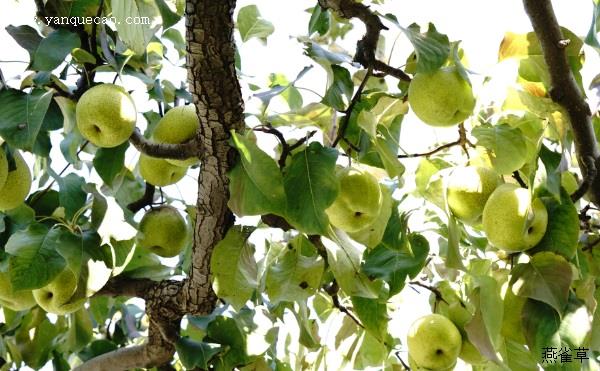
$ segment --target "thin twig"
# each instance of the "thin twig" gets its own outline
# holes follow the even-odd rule
[[[338,132],[336,137],[332,143],[332,147],[336,147],[340,140],[345,139],[345,133],[349,124],[352,113],[356,104],[360,101],[363,91],[372,72],[372,68],[369,67],[362,81],[350,102],[348,107],[345,112],[345,114],[341,121]]]
[[[144,195],[138,200],[131,203],[127,205],[127,208],[135,214],[138,211],[147,206],[153,205],[155,190],[155,186],[151,184],[146,182],[145,191]]]

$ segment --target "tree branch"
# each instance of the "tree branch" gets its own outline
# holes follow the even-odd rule
[[[182,143],[177,144],[159,143],[152,142],[148,140],[140,133],[139,129],[136,128],[128,140],[141,152],[145,154],[153,157],[169,159],[176,159],[181,160],[193,157],[200,157],[201,153],[198,149],[198,144],[195,139]]]
[[[591,121],[591,111],[571,72],[565,51],[566,42],[562,34],[550,0],[523,0],[525,10],[529,17],[534,30],[540,42],[546,63],[548,67],[551,80],[550,97],[557,103],[564,107],[569,116],[577,154],[583,176],[582,189],[578,190],[576,196],[582,195],[589,189],[591,199],[596,205],[600,205],[600,177],[596,176],[596,169],[600,167],[600,151]]]
[[[138,200],[131,203],[127,205],[127,208],[135,214],[138,211],[143,208],[152,204],[154,200],[155,186],[151,184],[146,182],[146,186],[144,195]]]
[[[357,103],[361,100],[362,94],[368,80],[372,74],[372,69],[373,68],[369,67],[362,81],[350,102],[348,108],[346,109],[344,117],[341,120],[340,126],[336,137],[332,143],[332,147],[334,147],[338,144],[340,140],[345,139],[345,133],[349,124],[351,115]]]
[[[153,357],[147,350],[147,345],[139,345],[118,349],[93,358],[85,362],[81,365],[73,369],[73,371],[101,371],[112,370],[117,371],[122,370],[124,371],[141,367],[152,367],[155,363]]]
[[[133,279],[133,278],[117,276],[109,280],[102,289],[95,293],[95,296],[109,296],[114,297],[118,296],[135,297],[145,299],[148,293],[152,288],[156,286],[157,282],[147,279]]]
[[[326,9],[330,9],[337,12],[346,19],[357,18],[365,24],[366,32],[362,39],[357,42],[357,47],[354,60],[362,65],[366,68],[371,68],[405,81],[411,81],[411,78],[401,70],[390,66],[383,62],[376,59],[375,55],[377,48],[380,32],[388,29],[382,23],[378,16],[371,11],[368,6],[358,3],[353,0],[318,0],[321,7]]]

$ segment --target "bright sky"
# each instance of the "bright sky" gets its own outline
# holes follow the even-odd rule
[[[475,0],[387,0],[385,5],[372,7],[382,13],[393,13],[404,27],[416,21],[423,26],[432,21],[439,31],[448,35],[451,40],[462,40],[462,45],[468,57],[470,69],[482,75],[490,73],[496,63],[499,44],[506,31],[521,32],[531,31],[531,27],[520,0],[479,1]],[[270,37],[266,46],[255,40],[239,45],[243,72],[263,84],[272,72],[284,73],[291,81],[305,66],[316,63],[303,55],[303,46],[293,38],[306,35],[309,14],[304,11],[316,5],[316,0],[239,0],[239,7],[250,4],[257,4],[263,17],[275,25],[275,34]],[[16,44],[4,29],[9,24],[29,24],[33,26],[34,7],[33,0],[2,0],[3,8],[0,15],[0,67],[6,79],[14,79],[23,74],[24,64],[4,61],[27,61],[27,53]],[[410,114],[405,120],[403,128],[402,146],[409,152],[423,151],[434,145],[436,139],[455,138],[455,129],[434,130],[419,122]],[[560,23],[581,36],[587,33],[592,16],[592,0],[565,0],[553,2]],[[406,289],[398,300],[404,303],[401,316],[395,316],[390,327],[393,333],[400,336],[406,333],[407,326],[418,316],[430,310],[427,301],[428,293],[417,295],[410,289]],[[384,33],[388,50],[398,37],[390,63],[396,66],[402,65],[411,49],[410,44],[395,26],[388,24],[391,30]],[[298,85],[323,92],[326,79],[324,72],[316,65]],[[135,96],[139,111],[154,109],[154,103],[149,107],[143,85],[133,79],[126,79],[127,89],[137,89]],[[599,70],[598,55],[587,47],[586,53],[587,64],[583,72],[585,87]],[[189,202],[193,202],[196,188],[194,178],[188,177],[173,192],[181,192]],[[164,74],[177,85],[186,78],[185,70],[165,65]],[[342,44],[348,50],[354,52],[356,40],[362,35],[364,28],[358,23],[356,28]],[[61,168],[62,154],[53,151],[56,169]],[[251,99],[247,104],[247,109],[252,110],[254,105]],[[304,99],[318,99],[309,94]],[[249,97],[249,92],[245,90],[245,97]]]

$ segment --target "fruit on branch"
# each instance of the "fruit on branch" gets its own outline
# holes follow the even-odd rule
[[[513,184],[503,184],[497,188],[488,199],[483,212],[483,228],[490,243],[500,249],[511,252],[523,251],[533,247],[541,240],[545,233],[548,221],[548,214],[545,206],[539,198],[532,198],[530,191]]]
[[[447,318],[438,314],[430,314],[417,319],[411,326],[408,332],[407,339],[409,354],[413,361],[416,369],[422,369],[441,370],[452,369],[456,362],[461,350],[462,342],[462,338],[460,333],[456,326]]]
[[[28,166],[19,151],[14,150],[13,155],[16,167],[14,170],[8,172],[6,180],[4,184],[0,189],[0,211],[4,211],[13,209],[20,205],[25,199],[29,193],[32,182],[31,174]]]
[[[365,171],[354,168],[345,168],[337,172],[337,177],[340,183],[340,191],[333,203],[329,208],[325,210],[331,224],[336,227],[347,232],[357,232],[373,223],[380,213],[382,202],[382,193],[377,180],[373,175]]]
[[[461,76],[455,67],[444,67],[432,73],[417,73],[414,77],[409,86],[408,93],[408,98],[411,108],[417,117],[425,123],[437,127],[448,127],[462,122],[472,114],[475,104],[475,99],[473,95],[472,88],[468,81]]]
[[[154,141],[160,143],[167,143],[174,144],[186,142],[194,138],[200,125],[194,105],[188,105],[171,108],[157,124],[152,135]],[[184,167],[192,166],[198,162],[198,158],[192,158],[183,160],[167,159],[166,161],[174,165]]]
[[[139,224],[139,231],[136,240],[139,247],[163,257],[173,257],[178,255],[184,248],[188,237],[188,228],[185,220],[177,210],[171,206],[166,205],[153,209],[145,214]]]
[[[183,178],[187,171],[187,168],[174,165],[168,162],[164,159],[152,157],[142,153],[139,159],[139,167],[140,175],[149,183],[156,186],[167,186],[176,183]]]
[[[85,284],[80,284],[79,279],[69,268],[65,268],[62,272],[57,275],[49,284],[42,288],[33,290],[33,296],[38,305],[48,312],[60,315],[72,313],[80,309],[84,304],[86,300],[86,289]]]
[[[77,104],[76,109],[76,119],[78,128],[83,137],[98,147],[108,148],[115,147],[127,141],[133,132],[136,123],[137,113],[133,99],[123,87],[112,84],[102,84],[91,88],[82,95]]]
[[[10,279],[8,272],[0,272],[0,306],[16,311],[20,311],[29,309],[36,305],[36,303],[33,297],[31,290],[24,290],[14,291]]]
[[[500,178],[493,169],[487,167],[471,166],[455,168],[450,175],[447,187],[447,199],[449,210],[460,220],[466,224],[473,225],[480,223],[484,207],[489,197],[501,182]]]

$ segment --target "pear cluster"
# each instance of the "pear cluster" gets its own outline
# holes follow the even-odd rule
[[[194,138],[199,127],[199,122],[193,105],[174,107],[167,112],[163,118],[157,123],[152,136],[152,140],[157,143],[163,143],[172,144],[183,143]],[[143,154],[140,155],[139,166],[140,174],[147,182],[156,186],[165,186],[174,184],[183,178],[187,171],[188,167],[194,165],[198,162],[198,158],[191,158],[183,160],[179,160],[156,158]]]
[[[19,151],[15,150],[11,153],[14,161],[14,168],[9,167],[7,156],[4,150],[0,148],[0,211],[5,211],[13,209],[22,204],[29,193],[31,187],[32,181],[30,170],[28,166]]]
[[[546,208],[541,200],[533,196],[530,190],[522,188],[515,184],[502,184],[501,179],[493,169],[479,166],[457,167],[450,175],[447,183],[446,198],[449,210],[456,218],[469,225],[481,225],[490,243],[500,249],[509,252],[525,251],[539,243],[545,234],[548,221],[548,216]]]

